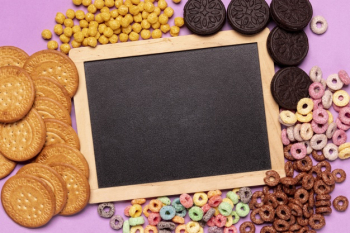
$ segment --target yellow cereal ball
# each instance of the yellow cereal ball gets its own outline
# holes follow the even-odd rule
[[[85,38],[89,37],[88,30],[88,28],[84,28],[83,27],[82,32]]]
[[[95,21],[98,23],[103,23],[104,21],[101,15],[102,14],[99,14],[95,15]]]
[[[162,25],[161,24],[160,29],[163,33],[167,33],[170,29],[170,25],[168,24],[164,24],[166,25]]]
[[[158,6],[156,7],[155,8],[153,12],[157,14],[157,16],[159,16],[161,12],[161,10]]]
[[[88,12],[85,16],[85,20],[88,22],[94,21],[95,17],[95,15],[89,12],[89,14]]]
[[[97,40],[99,39],[101,35],[100,34],[98,31],[95,37]]]
[[[162,10],[166,9],[167,5],[168,6],[166,1],[164,0],[159,0],[158,3],[158,7]]]
[[[176,17],[174,20],[175,26],[182,27],[184,24],[184,19],[181,17]]]
[[[98,40],[102,45],[104,44],[108,44],[109,40],[108,38],[103,35],[102,34]]]
[[[154,39],[161,38],[162,37],[162,33],[160,29],[156,29],[152,31],[152,38]]]
[[[72,30],[73,34],[77,32],[80,32],[81,31],[81,27],[78,25],[76,25],[72,27]]]
[[[154,11],[155,7],[153,3],[151,2],[145,2],[144,6],[144,10],[148,12],[148,13],[152,13]]]
[[[120,15],[116,18],[117,22],[118,20],[120,24],[121,22],[121,21],[123,18],[123,16]]]
[[[117,35],[121,33],[121,28],[118,29],[113,31],[115,35],[116,33]]]
[[[75,11],[71,9],[68,9],[66,12],[66,14],[67,18],[72,19],[76,18],[75,17]]]
[[[110,21],[106,21],[105,24],[108,28],[109,26]]]
[[[139,34],[135,32],[131,32],[129,36],[129,38],[131,41],[135,41],[139,40]]]
[[[82,0],[82,4],[87,7],[92,3],[92,0]]]
[[[73,4],[77,6],[81,5],[82,4],[82,0],[72,0]]]
[[[130,24],[133,22],[133,16],[131,14],[127,14],[126,16],[125,14],[125,18],[127,18],[129,20]]]
[[[89,23],[89,27],[96,27],[97,28],[99,24],[99,23],[96,22],[96,21],[92,21]]]
[[[105,22],[110,20],[110,16],[111,17],[109,12],[107,13],[108,12],[104,12],[100,14],[102,15],[101,16],[102,18]]]
[[[155,29],[159,29],[160,27],[160,23],[158,22],[154,23],[156,24],[152,24],[152,28]]]
[[[150,30],[145,30],[145,29],[141,31],[141,35],[142,39],[149,39],[151,37],[151,33]]]
[[[83,32],[76,32],[73,36],[75,41],[79,42],[79,43],[83,42],[84,38],[84,36]]]
[[[123,5],[123,0],[115,0],[115,7],[118,8],[122,5]]]
[[[110,27],[106,27],[104,31],[103,30],[103,35],[109,38],[113,35],[113,31]]]
[[[130,34],[131,30],[132,32],[132,27],[130,24],[129,26],[124,28],[123,26],[122,31],[124,34]]]
[[[75,48],[79,48],[81,45],[81,43],[74,40],[71,42],[72,47]]]
[[[123,16],[125,16],[128,12],[128,7],[125,5],[121,5],[118,9],[118,13]]]
[[[133,17],[134,22],[139,23],[142,21],[142,17],[141,13],[138,14]]]
[[[87,9],[89,13],[93,13],[92,14],[96,13],[97,9],[95,5],[94,4],[90,4]]]
[[[123,42],[127,42],[128,40],[128,34],[123,33],[122,32],[119,36],[120,41]]]
[[[143,21],[142,19],[141,26],[143,29],[149,29],[151,26],[149,22],[145,19]]]
[[[137,33],[141,33],[140,32],[142,29],[141,25],[138,23],[134,23],[132,26],[132,30]]]
[[[110,11],[110,14],[112,18],[115,18],[119,16],[118,10],[117,9],[113,9],[115,10]]]
[[[73,33],[73,31],[71,27],[66,27],[64,30],[64,35],[68,37],[71,37]]]
[[[142,12],[142,17],[143,19],[147,19],[147,18],[149,15],[149,13],[145,11]]]
[[[157,13],[151,13],[147,18],[148,22],[151,24],[156,24],[154,23],[158,22],[158,18],[156,14]]]
[[[71,39],[63,34],[61,35],[59,36],[61,37],[59,37],[62,43],[69,43],[70,40]]]
[[[125,0],[124,2],[124,6],[125,4],[128,8],[129,7],[133,5],[131,1],[132,0]]]
[[[89,23],[85,20],[80,20],[79,25],[81,28],[87,28],[89,25]]]
[[[86,47],[87,45],[88,47],[88,38],[85,38],[82,43],[82,45]]]
[[[73,27],[74,25],[74,23],[72,19],[65,19],[64,21],[64,25],[67,27]]]
[[[105,6],[110,8],[114,7],[115,3],[114,0],[105,0]]]
[[[58,43],[57,42],[52,40],[53,41],[49,41],[47,45],[47,48],[51,50],[56,50],[58,47]]]
[[[130,14],[135,15],[139,14],[140,11],[138,7],[133,5],[129,7],[129,10]]]
[[[88,30],[88,35],[91,37],[95,37],[98,32],[96,27],[90,27]]]
[[[80,20],[84,19],[85,17],[85,13],[81,10],[77,10],[75,14],[77,19]]]
[[[104,24],[100,24],[98,27],[98,29],[99,33],[103,34],[104,30],[108,27]]]
[[[112,44],[114,44],[118,42],[118,36],[117,35],[113,35],[113,36],[109,38],[109,42]]]
[[[88,45],[93,48],[95,48],[97,45],[97,39],[94,37],[89,37],[88,40]]]
[[[103,13],[103,12],[110,13],[110,11],[108,7],[102,7],[104,8],[100,9],[100,12]]]
[[[129,20],[127,18],[123,18],[121,21],[121,26],[124,27],[128,27],[130,24]]]
[[[56,35],[60,36],[63,32],[63,28],[61,24],[56,24],[54,27],[54,31]]]
[[[171,18],[173,16],[174,12],[174,11],[171,7],[167,7],[164,11],[164,15],[165,15],[169,18]]]
[[[102,9],[104,6],[105,5],[104,0],[96,0],[94,1],[94,5],[95,5],[97,9]]]
[[[148,2],[154,3],[154,1],[156,0],[146,0],[144,1],[145,3]]]
[[[52,34],[50,30],[46,29],[44,31],[43,29],[41,36],[42,34],[42,38],[48,40],[52,38]]]
[[[60,49],[60,51],[66,54],[68,54],[71,48],[69,44],[67,43],[63,43],[65,44],[61,44]]]
[[[173,2],[177,4],[181,2],[181,0],[172,0]]]
[[[141,2],[137,5],[140,11],[140,12],[144,11],[144,2]]]
[[[166,14],[162,14],[158,17],[160,18],[158,19],[160,24],[163,25],[168,23],[168,16],[164,15]]]
[[[131,0],[131,1],[134,5],[138,5],[140,2],[140,0]]]
[[[115,20],[111,20],[109,23],[109,26],[113,31],[119,28],[120,28],[120,24],[119,21]]]
[[[59,24],[63,24],[65,20],[65,15],[59,12],[59,13],[56,14],[55,21]]]
[[[170,29],[170,35],[174,37],[178,36],[180,31],[180,28],[177,26],[172,26]]]

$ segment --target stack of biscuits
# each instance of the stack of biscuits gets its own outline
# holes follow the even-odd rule
[[[79,76],[74,63],[64,53],[48,50],[41,51],[29,56],[21,49],[14,47],[6,46],[0,48],[0,179],[5,177],[13,171],[17,162],[31,162],[20,169],[15,176],[8,179],[1,190],[1,199],[3,207],[11,219],[22,226],[33,228],[42,226],[49,222],[52,217],[58,214],[63,215],[73,215],[84,209],[88,202],[90,195],[90,189],[88,181],[89,169],[86,159],[80,152],[80,144],[78,136],[71,126],[70,112],[71,108],[71,99],[76,93],[79,83]]]

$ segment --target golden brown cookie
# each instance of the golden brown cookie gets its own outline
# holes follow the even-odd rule
[[[73,128],[69,125],[61,121],[54,119],[46,119],[44,120],[46,127],[46,139],[45,146],[47,146],[60,143],[68,144],[77,149],[80,150],[80,142],[78,136]]]
[[[36,110],[34,108],[27,114],[25,118],[17,122],[9,124],[0,124],[0,150],[3,155],[9,159],[15,161],[26,161],[36,156],[42,149],[45,142],[46,136],[46,129],[44,121]]]
[[[73,166],[68,164],[62,163],[54,163],[56,162],[48,164],[60,174],[67,184],[68,194],[67,204],[61,212],[60,215],[72,215],[77,213],[84,209],[88,203],[90,196],[90,187],[87,179],[82,172]]]
[[[35,77],[31,78],[33,79],[35,91],[37,97],[46,97],[50,98],[59,102],[67,109],[70,114],[71,110],[71,99],[68,92],[67,91],[58,81],[53,78],[43,77]]]
[[[20,49],[16,47],[10,46],[4,46],[0,47],[0,67],[7,66],[15,66],[23,68],[24,64],[29,56],[27,53]]]
[[[6,66],[0,68],[0,122],[5,123],[12,123],[17,121],[21,119],[29,112],[32,107],[34,101],[35,93],[34,85],[31,78],[27,72],[21,68],[13,66]]]
[[[44,50],[36,53],[29,57],[24,65],[24,69],[30,74],[32,78],[41,77],[41,76],[55,78],[59,83],[63,85],[68,92],[71,98],[74,96],[77,90],[79,83],[79,79],[78,72],[74,63],[70,58],[61,52],[52,50]]]
[[[42,226],[48,223],[55,213],[55,196],[50,187],[46,183],[46,182],[34,176],[28,175],[15,175],[7,180],[2,189],[1,196],[2,205],[8,216],[15,222],[25,227],[34,228]]]
[[[43,148],[41,152],[36,158],[35,162],[37,163],[48,164],[54,162],[66,163],[72,165],[78,169],[83,172],[84,175],[88,178],[89,178],[89,167],[87,162],[85,158],[81,152],[75,148],[69,145],[65,144],[54,144]]]
[[[70,116],[68,112],[63,105],[56,101],[52,99],[45,97],[36,97],[35,101],[34,102],[34,107],[42,117],[44,119],[56,119],[61,121],[69,125],[71,125],[71,120]]]
[[[41,179],[45,181],[46,183],[51,189],[55,195],[55,215],[56,215],[61,212],[61,211],[64,207],[66,205],[67,199],[67,194],[68,192],[65,181],[63,179],[60,174],[58,174],[55,170],[50,167],[46,165],[35,163],[31,163],[21,168],[17,173],[18,174],[23,174],[32,175]]]
[[[11,173],[14,169],[16,167],[16,163],[10,160],[9,160],[0,153],[0,179],[1,179],[5,177]]]

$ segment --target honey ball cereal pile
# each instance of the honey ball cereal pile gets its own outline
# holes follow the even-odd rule
[[[182,17],[176,17],[174,20],[174,26],[170,26],[169,19],[173,17],[174,11],[165,0],[160,0],[156,2],[153,0],[145,0],[144,2],[139,0],[96,0],[93,2],[90,0],[78,1],[80,0],[72,0],[76,6],[82,5],[87,8],[87,12],[80,10],[75,11],[69,8],[65,14],[58,12],[55,18],[56,24],[53,31],[59,38],[61,42],[60,49],[63,53],[68,54],[71,48],[77,48],[83,46],[96,47],[98,43],[103,44],[123,42],[140,40],[140,35],[142,39],[161,38],[163,34],[170,32],[170,35],[174,37],[179,35],[181,27],[185,24]],[[53,37],[50,30],[45,29],[42,33],[42,39],[49,40]],[[52,39],[47,45],[48,49],[58,49],[58,43]],[[78,20],[80,24],[74,25],[74,19]],[[179,0],[174,3],[179,3]]]

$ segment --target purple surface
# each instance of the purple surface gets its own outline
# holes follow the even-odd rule
[[[17,0],[13,1],[1,1],[0,16],[0,27],[1,31],[0,46],[9,45],[16,46],[23,49],[30,55],[37,51],[46,49],[46,42],[41,37],[41,32],[44,28],[52,30],[55,24],[54,19],[57,12],[64,12],[69,8],[77,9],[70,0],[57,0],[53,1],[43,0],[30,1],[26,0]],[[306,29],[310,44],[310,49],[309,54],[300,67],[308,73],[312,66],[316,65],[320,66],[324,74],[324,78],[343,69],[350,71],[350,47],[348,41],[350,35],[350,31],[348,27],[348,10],[350,6],[350,2],[346,0],[328,1],[330,0],[310,0],[313,4],[314,16],[321,15],[327,19],[329,25],[329,29],[324,35],[320,36],[313,34],[309,28]],[[2,208],[0,208],[0,232],[114,232],[109,226],[109,220],[100,218],[97,213],[97,205],[90,205],[80,213],[75,216],[67,217],[58,216],[53,218],[50,223],[43,227],[38,229],[27,229],[17,225],[7,216]],[[326,217],[327,226],[318,232],[337,232],[342,233],[349,232],[350,223],[348,221],[349,209],[346,213],[341,213],[334,211],[332,215]],[[350,179],[338,185],[332,195],[332,199],[339,195],[344,195],[350,198]],[[174,17],[181,16],[185,0],[177,5],[168,0],[168,4],[175,9],[175,14],[170,23],[172,26]],[[337,160],[331,163],[333,168],[340,168],[349,171],[350,164],[350,160],[344,161]],[[128,202],[115,202],[116,213],[122,215],[124,209],[128,204]],[[190,33],[186,28],[182,28],[179,35],[186,35]],[[222,30],[230,30],[229,26],[227,22]],[[7,178],[0,181],[0,189],[2,187]],[[18,165],[16,169],[10,176],[14,175],[21,165]],[[74,111],[72,111],[73,124],[75,125]],[[223,0],[226,6],[229,4],[229,0]],[[242,219],[236,226],[238,227],[243,221]],[[256,232],[260,232],[260,227],[258,227]],[[169,33],[163,37],[170,37]],[[268,26],[272,29],[273,23]],[[85,9],[82,5],[79,9]],[[271,0],[266,0],[269,4]],[[54,39],[59,39],[55,35]],[[349,88],[344,89],[349,92]],[[249,220],[248,216],[245,220]]]

